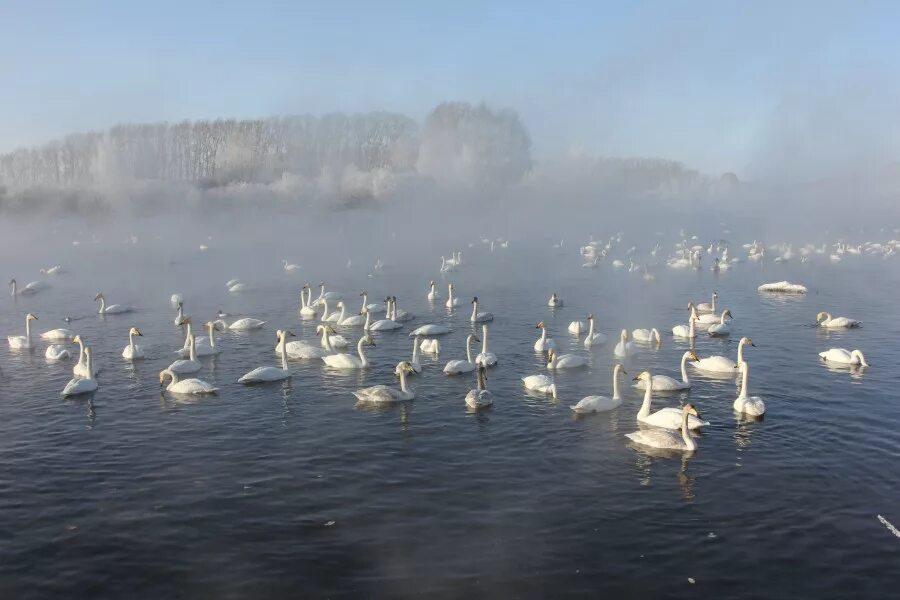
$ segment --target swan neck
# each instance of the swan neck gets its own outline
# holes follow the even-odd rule
[[[195,336],[192,335],[190,339],[190,344],[189,359],[192,361],[197,361]]]
[[[360,338],[357,347],[358,353],[362,366],[368,366],[368,361],[364,351],[364,344],[365,338]]]
[[[132,352],[134,351],[134,336],[133,331],[129,330],[129,345]]]
[[[748,376],[749,366],[746,361],[741,361],[740,366],[742,370],[742,375],[741,390],[739,398],[748,398],[748,382],[749,374]]]
[[[619,400],[620,396],[618,378],[620,368],[618,365],[614,368],[613,377],[613,393],[612,400]]]
[[[334,351],[333,347],[332,347],[330,339],[330,335],[327,330],[328,329],[323,329],[323,338],[325,342],[325,344],[326,350],[333,353]]]
[[[26,324],[25,322],[26,328],[25,326],[26,332],[26,339],[29,343],[30,346],[31,338],[31,329],[30,320],[26,315]]]
[[[400,388],[403,393],[408,393],[406,382],[407,373],[405,369],[401,369],[400,374]]]
[[[647,384],[642,404],[638,414],[639,418],[648,416],[650,414],[650,410],[652,402],[652,376],[649,376],[647,382]]]
[[[488,330],[487,326],[483,326],[482,331],[483,329],[482,344],[482,352],[487,354],[488,350]]]
[[[592,317],[589,321],[588,339],[592,339],[592,338],[594,334],[594,320]]]
[[[371,313],[366,309],[366,313],[365,322],[363,328],[364,331],[368,332],[370,327],[370,317]]]
[[[78,364],[82,364],[84,360],[84,345],[83,341],[79,338],[78,345],[79,343],[79,353]]]
[[[475,321],[477,313],[477,301],[474,301],[472,306],[472,310],[471,321]]]
[[[285,332],[281,334],[279,342],[281,357],[281,366],[282,370],[287,371],[288,369],[286,347],[286,340],[287,336]]]
[[[86,379],[94,379],[93,368],[93,361],[91,352],[86,352],[86,359],[87,375]]]
[[[211,321],[208,327],[210,346],[215,349],[215,323]]]
[[[683,413],[681,431],[682,438],[684,442],[687,449],[692,451],[696,449],[696,445],[694,441],[689,435],[688,424],[689,414],[686,410]]]
[[[104,314],[106,306],[105,301],[105,297],[101,296],[100,299],[100,307],[99,312]]]
[[[680,367],[682,376],[682,383],[689,385],[690,383],[686,367],[687,359],[691,356],[687,353],[685,353],[682,358]]]
[[[414,363],[417,362],[418,358],[419,348],[418,337],[414,337],[413,342],[412,362]]]
[[[467,358],[467,362],[472,363],[473,361],[471,351],[471,345],[472,337],[471,335],[467,337],[466,352]]]

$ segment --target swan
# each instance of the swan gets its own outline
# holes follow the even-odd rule
[[[436,289],[436,283],[432,280],[429,284],[429,290],[426,297],[428,301],[432,301],[439,300],[440,296]]]
[[[722,314],[719,322],[710,326],[707,331],[709,336],[714,337],[722,337],[730,335],[731,329],[730,323],[726,323],[726,317],[732,318],[731,312],[729,310],[725,310]]]
[[[286,260],[282,260],[282,267],[285,272],[294,272],[299,270],[302,268],[299,264],[290,263]]]
[[[215,331],[217,328],[217,322],[210,321],[203,324],[208,329],[208,337],[195,338],[195,353],[199,356],[211,356],[219,354],[220,351],[216,345],[215,340]]]
[[[798,284],[794,284],[787,281],[781,281],[779,282],[769,283],[758,286],[758,292],[806,294],[808,290],[805,286]]]
[[[473,371],[476,366],[471,353],[471,345],[472,341],[481,341],[473,334],[469,334],[466,339],[466,360],[452,360],[447,362],[442,372],[447,375],[453,375],[465,373]]]
[[[87,347],[79,334],[73,338],[72,343],[78,344],[80,349],[78,360],[73,367],[73,376],[78,377],[85,378],[90,375],[95,377],[98,371],[94,368],[92,372],[88,372],[88,366],[86,358],[86,351]]]
[[[521,378],[526,389],[537,392],[547,394],[551,394],[555,400],[557,397],[557,391],[553,377],[541,374],[536,375],[532,375]]]
[[[458,298],[454,298],[453,293],[454,287],[452,283],[448,285],[448,298],[445,304],[446,308],[452,308],[457,307],[461,304]]]
[[[755,396],[752,397],[748,396],[748,388],[749,366],[746,360],[741,362],[742,376],[741,390],[733,405],[734,411],[740,413],[756,417],[761,416],[766,412],[765,404],[761,397]]]
[[[189,358],[177,360],[170,364],[168,368],[169,369],[179,374],[185,374],[194,373],[202,369],[202,365],[197,359],[195,339],[194,335],[192,334],[190,339],[189,354]]]
[[[819,353],[820,357],[827,362],[848,365],[859,365],[865,367],[869,366],[862,352],[857,349],[851,351],[841,348],[833,348]]]
[[[413,400],[415,397],[415,392],[407,388],[406,379],[408,375],[413,373],[413,366],[408,362],[404,361],[397,364],[395,371],[400,379],[400,389],[393,388],[383,385],[378,385],[357,390],[353,394],[362,402],[369,402],[382,403]]]
[[[409,334],[410,337],[432,335],[430,336],[447,334],[451,332],[450,327],[440,324],[428,324],[418,327]]]
[[[280,381],[290,378],[291,374],[288,368],[285,347],[287,336],[295,336],[292,332],[284,330],[277,330],[276,335],[279,342],[281,358],[281,368],[269,366],[258,367],[240,377],[238,383],[248,384]]]
[[[456,266],[455,262],[448,261],[442,254],[441,259],[441,263],[440,272],[443,273],[451,272],[456,270]]]
[[[327,366],[340,369],[359,369],[368,368],[369,362],[362,347],[367,346],[375,347],[376,345],[373,339],[367,334],[361,337],[357,344],[357,349],[358,357],[347,353],[334,354],[323,356],[322,359]]]
[[[209,394],[214,393],[219,389],[202,380],[194,378],[179,380],[179,374],[169,369],[165,369],[159,373],[160,388],[164,386],[167,391],[177,394]],[[165,382],[167,378],[171,378],[171,382],[165,387]]]
[[[586,330],[587,326],[584,321],[580,321],[576,320],[569,323],[568,328],[567,327],[568,332],[574,335],[579,336]]]
[[[320,359],[328,355],[333,353],[333,348],[324,348],[310,344],[311,343],[301,340],[288,342],[284,345],[284,351],[287,352],[288,357],[294,359]],[[282,351],[280,341],[276,345],[275,350],[279,355]],[[317,326],[317,335],[327,327],[323,325]]]
[[[343,317],[345,308],[344,302],[339,302],[337,306],[341,309],[341,314],[342,318],[336,323],[340,326],[345,327],[365,325],[369,318],[369,312],[367,308],[358,314],[345,317]]]
[[[844,317],[832,317],[830,313],[826,312],[819,312],[816,317],[817,325],[822,327],[831,328],[851,328],[861,326],[862,322],[857,320]]]
[[[698,320],[698,316],[693,312],[689,318],[689,325],[677,325],[673,327],[672,332],[673,336],[681,338],[692,339],[696,338],[695,324]]]
[[[69,350],[64,345],[58,344],[50,344],[45,352],[45,357],[47,360],[56,361],[70,358]]]
[[[85,346],[83,350],[86,362],[86,374],[84,378],[76,377],[70,380],[64,388],[61,394],[64,397],[79,395],[93,392],[98,389],[98,384],[92,373],[94,372],[92,358],[92,353],[90,347]]]
[[[555,349],[556,345],[554,340],[548,337],[547,339],[545,322],[539,322],[535,327],[541,329],[541,337],[534,343],[534,350],[537,352],[543,352]]]
[[[750,338],[742,337],[738,345],[738,358],[736,362],[724,356],[718,355],[703,358],[693,364],[695,367],[704,371],[722,373],[732,373],[735,366],[743,362],[743,349],[744,345],[749,345],[755,347],[755,345]]]
[[[707,325],[714,324],[718,322],[724,324],[725,317],[733,318],[731,311],[725,308],[720,316],[713,313],[708,313],[699,315],[698,319],[700,324]]]
[[[177,314],[174,320],[174,325],[182,325],[187,318],[184,314],[183,309],[183,302],[179,302],[177,305]]]
[[[716,306],[718,295],[715,290],[712,294],[712,299],[711,303],[699,303],[695,306],[698,313],[715,313],[717,309]]]
[[[343,317],[342,313],[336,311],[332,313],[329,312],[329,301],[327,298],[323,298],[321,303],[324,307],[323,313],[321,318],[321,322],[326,323],[336,323],[342,319]]]
[[[662,429],[646,429],[627,434],[625,437],[638,444],[659,449],[692,452],[697,449],[697,445],[688,432],[689,418],[699,418],[699,414],[693,405],[687,404],[679,411],[681,415],[680,436],[675,432]]]
[[[549,353],[550,361],[546,367],[551,370],[583,367],[587,365],[587,358],[571,354],[557,355],[555,349],[551,349]]]
[[[35,281],[27,284],[24,288],[20,289],[18,287],[16,279],[11,279],[9,283],[11,287],[10,296],[31,295],[48,286],[42,282]]]
[[[388,318],[379,320],[371,324],[368,331],[387,331],[402,328],[402,324],[392,319],[394,306],[392,297],[387,299],[388,305]]]
[[[226,284],[229,292],[234,293],[238,292],[245,291],[250,288],[246,284],[238,280],[231,280]]]
[[[563,307],[564,303],[562,299],[554,292],[548,301],[548,307],[552,307],[554,308],[559,307]]]
[[[241,284],[241,283],[240,279],[234,278],[225,283],[225,287],[229,289],[237,285]]]
[[[324,301],[327,300],[330,302],[336,302],[342,300],[341,294],[337,292],[325,292],[325,283],[320,281],[320,293],[318,297],[315,301],[311,303],[311,306],[315,307],[319,305]]]
[[[422,367],[418,357],[419,355],[419,339],[417,336],[413,341],[413,347],[411,360],[407,362],[411,367],[412,371],[409,374],[416,374],[421,373]],[[401,365],[404,363],[399,363],[395,370],[395,374],[399,376],[400,375]]]
[[[378,314],[385,314],[387,310],[386,303],[368,303],[368,294],[366,290],[360,293],[363,299],[362,302],[361,314],[363,311],[363,309],[368,310],[369,313],[377,315]]]
[[[60,341],[70,340],[75,336],[74,332],[68,329],[60,328],[41,333],[41,338],[45,340]]]
[[[32,320],[38,320],[38,317],[32,313],[27,313],[25,319],[25,330],[26,332],[24,336],[8,336],[8,341],[10,348],[19,349],[28,349],[32,348],[31,328],[30,324]]]
[[[311,298],[311,289],[307,284],[302,288],[300,292],[301,306],[299,310],[300,316],[304,318],[312,318],[317,316],[317,310],[309,305],[309,302]],[[307,295],[303,293],[307,291]]]
[[[438,339],[424,339],[420,345],[420,350],[424,353],[428,354],[432,354],[436,356],[440,354],[440,343]]]
[[[170,303],[173,308],[177,308],[179,304],[183,302],[183,298],[182,294],[178,293],[173,293],[170,298]]]
[[[634,355],[637,353],[638,349],[633,342],[628,341],[628,331],[624,328],[620,335],[620,340],[616,345],[614,349],[614,355],[621,358],[626,358]]]
[[[94,299],[96,301],[100,300],[100,308],[97,314],[120,314],[132,312],[132,308],[128,306],[116,304],[106,305],[106,301],[103,292],[98,292]]]
[[[392,295],[391,299],[392,307],[391,320],[398,322],[405,322],[415,319],[414,315],[406,311],[397,309],[397,297]]]
[[[653,387],[654,391],[672,391],[690,389],[691,383],[687,373],[686,365],[688,360],[695,361],[699,360],[694,351],[688,351],[683,354],[680,365],[682,378],[680,381],[665,375],[653,375]],[[641,390],[646,389],[646,384],[644,380],[638,380],[634,387]]]
[[[335,330],[329,325],[319,325],[316,330],[316,334],[318,337],[321,333],[321,346],[330,352],[327,353],[335,353],[335,349],[346,349],[350,342],[344,337],[336,334]]]
[[[659,331],[655,328],[650,329],[636,329],[631,332],[632,339],[636,342],[644,342],[649,343],[655,341],[658,347],[661,343],[661,339]]]
[[[488,327],[485,323],[482,327],[482,350],[475,358],[475,364],[490,367],[497,365],[497,355],[488,350]]]
[[[612,398],[596,395],[588,396],[582,399],[575,405],[570,406],[570,409],[576,413],[581,414],[610,411],[621,405],[622,399],[619,392],[618,379],[620,374],[627,375],[627,373],[622,365],[618,363],[614,366],[613,375],[613,393]]]
[[[607,340],[607,336],[604,334],[594,332],[594,321],[595,319],[593,314],[588,314],[587,319],[589,326],[587,335],[584,341],[585,348],[591,348],[592,346],[605,344]]]
[[[122,357],[127,360],[132,360],[146,358],[142,347],[134,343],[134,336],[142,336],[142,333],[135,327],[131,327],[129,331],[129,344],[122,350]]]
[[[468,408],[473,410],[477,410],[490,407],[493,403],[493,394],[485,388],[486,379],[486,366],[480,365],[476,371],[476,388],[469,391],[465,398],[465,402]]]
[[[54,266],[40,269],[40,274],[45,275],[50,275],[52,276],[64,274],[68,272],[63,266],[59,265]]]
[[[477,312],[478,304],[478,298],[474,297],[472,301],[473,310],[470,319],[471,323],[481,323],[491,321],[494,319],[494,315],[489,312]]]
[[[649,371],[644,371],[633,380],[646,382],[645,392],[642,404],[637,416],[637,421],[650,425],[666,429],[678,429],[681,424],[681,410],[673,407],[666,407],[652,413],[650,411],[652,403],[653,385],[653,377]],[[709,425],[709,422],[700,420],[696,415],[689,418],[687,427],[694,429]]]
[[[233,322],[227,326],[228,329],[236,331],[242,331],[258,329],[263,327],[266,322],[255,318],[242,318]]]

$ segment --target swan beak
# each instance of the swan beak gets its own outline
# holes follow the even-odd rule
[[[750,344],[752,347],[756,347],[755,343],[752,342],[752,340]]]
[[[626,375],[628,374],[627,371],[623,370],[625,369],[623,367],[621,370],[621,373]]]
[[[633,381],[638,381],[640,379],[640,375],[633,377]]]
[[[473,341],[480,342],[482,341],[476,336],[473,336]]]
[[[142,333],[138,330],[136,330],[136,335],[143,337]]]

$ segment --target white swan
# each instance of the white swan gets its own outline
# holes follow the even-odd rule
[[[541,337],[534,343],[534,350],[537,352],[543,352],[555,349],[556,345],[555,342],[552,338],[548,338],[546,332],[546,327],[544,322],[539,322],[535,327],[541,329]]]
[[[364,346],[369,346],[374,347],[377,345],[367,333],[361,337],[357,344],[357,356],[345,353],[327,355],[322,357],[323,362],[329,367],[341,369],[361,369],[369,367],[369,362],[363,350]]]
[[[661,339],[659,331],[655,328],[649,329],[639,329],[632,330],[631,337],[636,342],[643,342],[650,343],[655,340],[657,346],[661,345]]]
[[[47,360],[56,361],[70,358],[70,354],[68,350],[64,345],[58,344],[50,344],[45,351],[45,357]]]
[[[320,293],[318,297],[315,301],[311,303],[311,306],[315,307],[321,304],[324,300],[328,300],[330,302],[336,302],[342,300],[342,297],[340,293],[331,291],[332,292],[325,292],[325,283],[320,281]]]
[[[820,357],[827,362],[846,365],[859,365],[865,367],[869,366],[862,352],[857,349],[851,351],[841,348],[833,348],[819,353]]]
[[[93,392],[98,389],[98,384],[93,374],[94,373],[91,348],[86,346],[83,351],[86,362],[86,374],[84,378],[78,377],[69,380],[61,394],[64,397],[79,395]]]
[[[234,293],[245,291],[249,289],[248,285],[238,280],[230,280],[226,285],[229,292]]]
[[[681,410],[681,427],[680,435],[675,432],[662,429],[646,429],[627,434],[625,437],[638,444],[659,449],[692,452],[697,449],[697,445],[688,431],[690,418],[699,418],[699,414],[692,404],[686,404]]]
[[[244,331],[262,328],[266,322],[255,318],[242,318],[233,322],[227,326],[229,330]]]
[[[128,306],[116,304],[106,305],[106,301],[103,292],[98,292],[94,299],[96,301],[100,300],[100,307],[98,313],[103,315],[112,314],[120,314],[132,312],[132,308]]]
[[[294,359],[319,359],[334,352],[328,349],[313,345],[308,342],[301,340],[288,342],[284,345],[284,351],[287,352],[288,357]],[[281,353],[282,349],[280,342],[278,342],[275,349],[276,353]],[[317,335],[319,330],[326,327],[321,325],[317,327]]]
[[[557,397],[557,389],[553,378],[549,376],[541,374],[536,375],[532,375],[521,378],[526,389],[537,392],[547,394],[551,394],[555,400]]]
[[[627,374],[622,365],[618,363],[614,366],[613,375],[613,394],[611,398],[598,395],[594,395],[588,396],[582,399],[575,405],[570,406],[570,409],[577,413],[581,414],[610,411],[621,405],[622,399],[619,392],[618,379],[620,374]]]
[[[78,377],[85,378],[89,376],[96,376],[98,369],[88,370],[88,364],[86,358],[86,351],[87,347],[80,335],[76,335],[71,342],[78,344],[80,349],[78,360],[73,367],[73,376]]]
[[[204,324],[208,332],[208,337],[195,338],[195,353],[199,356],[211,356],[219,354],[220,350],[216,345],[215,334],[217,327],[217,322],[209,321]]]
[[[478,298],[473,296],[472,304],[473,308],[471,317],[470,318],[470,322],[475,323],[481,323],[491,321],[494,319],[493,313],[487,312],[478,312]]]
[[[236,278],[234,278],[225,283],[225,287],[230,289],[230,288],[241,283],[240,279]]]
[[[672,333],[674,337],[690,339],[694,339],[696,336],[695,324],[698,320],[698,316],[693,312],[689,318],[689,325],[677,325],[672,328]]]
[[[76,335],[73,331],[63,328],[58,328],[42,333],[41,338],[45,340],[60,341],[64,341],[71,340]]]
[[[738,358],[736,362],[725,356],[717,355],[703,358],[693,364],[695,367],[703,371],[729,374],[734,372],[735,366],[743,362],[743,346],[748,345],[755,347],[755,345],[750,338],[742,337],[738,345]]]
[[[343,317],[345,306],[343,302],[339,302],[337,307],[341,308],[341,312],[342,318],[336,323],[340,326],[345,327],[357,326],[364,325],[369,318],[369,314],[366,308],[364,312],[354,315]]]
[[[281,360],[281,368],[269,366],[258,367],[240,377],[238,383],[248,384],[272,382],[284,380],[290,378],[291,374],[288,368],[285,346],[287,337],[295,335],[292,332],[284,330],[277,330],[276,335],[279,341]]]
[[[742,370],[742,379],[741,390],[733,405],[734,411],[740,413],[756,417],[764,415],[766,409],[764,401],[759,396],[748,397],[749,364],[743,360],[740,366]]]
[[[341,350],[347,348],[350,342],[343,336],[337,335],[335,331],[331,326],[326,324],[318,326],[316,330],[316,335],[321,337],[321,346],[327,350],[329,354],[334,353],[336,349]]]
[[[419,339],[417,336],[413,341],[413,347],[411,360],[408,363],[413,371],[409,374],[416,374],[421,373],[422,367],[419,358]],[[395,375],[401,376],[400,367],[403,363],[399,363],[395,369]]]
[[[575,368],[586,366],[588,362],[586,358],[572,354],[557,355],[556,350],[552,348],[549,352],[550,361],[546,367],[551,370]]]
[[[645,371],[634,378],[637,381],[643,381],[646,385],[644,397],[641,407],[637,415],[637,421],[650,425],[666,429],[678,429],[681,424],[681,410],[671,407],[664,408],[652,413],[650,411],[652,403],[653,385],[653,378],[649,371]],[[703,421],[696,416],[691,416],[688,421],[688,428],[695,429],[709,425],[709,422]]]
[[[471,345],[472,341],[481,341],[473,334],[469,334],[466,339],[466,360],[452,360],[447,362],[442,372],[447,375],[453,375],[465,373],[473,371],[476,366],[471,353]]]
[[[412,331],[408,337],[423,336],[427,335],[431,336],[447,334],[452,331],[450,327],[440,324],[427,324],[419,327]]]
[[[402,310],[398,310],[397,305],[397,297],[392,295],[391,300],[391,319],[396,322],[405,322],[415,319],[414,315],[406,311]]]
[[[665,375],[653,375],[653,387],[654,391],[672,391],[690,389],[691,385],[686,366],[688,360],[695,361],[699,360],[694,351],[688,351],[683,354],[680,365],[681,373],[682,377],[681,381]],[[638,380],[634,387],[641,390],[647,389],[645,380]]]
[[[394,305],[393,298],[387,298],[388,306],[388,311],[387,318],[376,321],[369,326],[369,331],[385,331],[398,329],[402,328],[402,324],[393,319],[393,311]]]
[[[456,270],[456,266],[455,262],[448,261],[442,254],[441,259],[441,263],[440,272],[443,273],[451,272]]]
[[[485,323],[482,327],[482,350],[475,358],[475,364],[487,367],[493,367],[498,363],[496,354],[488,350],[488,327]]]
[[[616,357],[625,358],[635,355],[637,353],[638,349],[634,343],[628,340],[628,330],[622,329],[620,336],[620,340],[616,345],[614,349],[614,354]]]
[[[478,410],[490,407],[493,403],[493,396],[491,392],[486,389],[486,368],[481,364],[476,371],[476,388],[469,391],[465,398],[466,405],[469,409]]]
[[[429,284],[429,290],[426,297],[428,301],[434,301],[440,299],[440,294],[436,290],[436,283],[432,280]]]
[[[806,294],[808,290],[805,286],[798,284],[794,284],[787,281],[781,281],[779,282],[769,283],[758,286],[758,292],[779,293]]]
[[[215,393],[219,389],[202,380],[194,378],[179,380],[178,373],[168,369],[164,369],[159,375],[160,387],[164,386],[167,391],[177,394],[190,394],[190,395]],[[171,382],[165,387],[165,382],[167,378],[171,378]]]
[[[562,299],[554,292],[548,301],[548,307],[556,308],[557,307],[563,307],[564,303]]]
[[[202,369],[202,365],[197,359],[195,339],[194,335],[192,334],[190,339],[189,354],[189,358],[177,360],[170,364],[168,368],[178,374],[187,374],[196,372]]]
[[[607,336],[601,333],[595,333],[594,329],[595,327],[595,318],[593,314],[589,314],[587,318],[589,325],[588,332],[583,344],[588,349],[593,346],[606,344]]]
[[[50,286],[42,282],[36,281],[28,283],[23,289],[19,289],[16,279],[12,278],[9,283],[11,288],[10,293],[11,296],[28,295],[32,295],[43,289]]]
[[[47,268],[40,268],[40,274],[44,275],[48,275],[52,276],[64,274],[68,272],[63,266],[59,265],[55,265]]]
[[[730,335],[731,331],[731,327],[730,323],[726,322],[726,317],[730,319],[732,316],[730,310],[726,310],[721,314],[720,321],[709,326],[707,332],[710,337],[722,337]]]
[[[10,348],[19,349],[28,349],[32,348],[31,326],[30,324],[32,320],[38,320],[38,317],[32,313],[27,313],[25,319],[25,330],[26,332],[24,336],[8,336],[8,341]]]
[[[134,343],[134,336],[142,336],[142,333],[135,327],[131,327],[129,331],[129,344],[125,346],[122,352],[122,357],[127,360],[132,360],[145,358],[145,354],[142,347]]]
[[[712,299],[711,303],[697,303],[696,308],[697,312],[702,314],[709,313],[715,313],[717,309],[717,304],[718,295],[715,290],[712,294]]]
[[[333,312],[329,312],[329,301],[327,298],[323,298],[321,303],[324,307],[323,312],[321,319],[321,322],[326,323],[336,323],[342,319],[343,317],[342,313],[337,311]]]
[[[368,303],[368,295],[367,291],[361,292],[362,300],[362,306],[360,313],[367,311],[373,315],[384,314],[387,312],[387,307],[385,303]]]
[[[174,324],[179,325],[183,324],[186,318],[189,318],[184,315],[183,306],[183,302],[179,301],[177,305],[177,313],[174,319]]]
[[[383,385],[378,385],[366,388],[356,390],[353,394],[362,402],[384,403],[413,400],[415,397],[415,392],[407,387],[407,375],[412,374],[413,368],[409,362],[404,361],[397,364],[395,371],[400,379],[400,389],[394,388]]]
[[[437,356],[440,352],[440,343],[438,339],[424,339],[420,345],[420,349],[423,353],[430,354]]]
[[[445,304],[445,308],[450,308],[459,307],[460,303],[459,299],[453,296],[454,285],[451,282],[448,286],[448,298]]]
[[[181,293],[173,293],[170,297],[170,303],[173,308],[177,308],[179,304],[183,302],[183,297]]]
[[[713,313],[707,313],[699,316],[699,323],[704,325],[708,325],[718,323],[716,322],[724,323],[726,317],[733,318],[731,311],[725,308],[720,316]]]
[[[580,321],[576,320],[570,322],[567,329],[569,333],[578,336],[587,329],[587,325],[584,321]]]
[[[299,270],[302,268],[299,264],[290,263],[286,260],[282,260],[282,267],[285,272],[294,272]]]
[[[822,327],[831,328],[852,328],[861,326],[862,322],[857,320],[844,317],[833,317],[829,312],[819,312],[816,317],[817,325]]]
[[[309,305],[309,302],[311,298],[311,289],[307,284],[301,289],[300,294],[301,306],[299,310],[300,316],[307,319],[316,317],[318,314],[316,309]]]

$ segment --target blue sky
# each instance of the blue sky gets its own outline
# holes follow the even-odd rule
[[[675,158],[708,172],[761,170],[778,152],[840,155],[849,135],[853,153],[896,160],[897,98],[900,76],[900,3],[760,2],[435,2],[118,2],[5,0],[0,6],[0,150],[46,141],[72,131],[103,128],[120,122],[383,109],[402,112],[419,119],[443,99],[481,101],[518,110],[532,133],[536,157],[548,157],[570,152]],[[826,123],[830,129],[822,141],[819,131]]]

